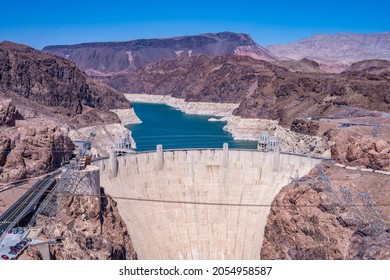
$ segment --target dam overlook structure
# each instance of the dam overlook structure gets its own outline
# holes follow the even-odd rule
[[[162,259],[185,260],[200,259],[211,260],[234,259],[259,259],[265,226],[272,202],[276,194],[296,176],[307,174],[321,159],[281,153],[277,146],[268,146],[267,153],[260,150],[231,150],[225,142],[222,149],[163,150],[162,145],[158,145],[155,151],[133,153],[117,156],[114,152],[110,154],[110,158],[94,162],[101,170],[100,181],[105,190],[117,203],[117,207],[127,227],[139,259]]]

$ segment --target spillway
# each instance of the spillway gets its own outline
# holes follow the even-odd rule
[[[301,156],[257,151],[221,150],[212,149],[200,150],[163,151],[159,149],[155,152],[130,154],[94,162],[101,170],[101,184],[105,191],[115,199],[120,213],[126,224],[139,259],[207,259],[259,259],[264,229],[273,199],[283,186],[289,183],[291,177],[295,177],[297,172],[302,177],[321,160]]]

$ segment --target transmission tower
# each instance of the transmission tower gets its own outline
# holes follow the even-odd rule
[[[329,179],[322,166],[318,164],[319,176],[325,186],[325,190],[332,204],[338,205],[335,209],[337,215],[339,215],[347,209],[350,217],[359,230],[367,230],[374,234],[378,234],[388,227],[389,227],[389,224],[378,211],[375,204],[367,193],[361,192],[351,192],[345,187],[341,187],[339,191],[336,191],[333,187]]]
[[[372,131],[372,136],[375,137],[379,137],[381,134],[381,125],[379,123],[375,123],[375,125]]]
[[[95,132],[91,132],[90,136],[88,139],[78,151],[78,155],[67,164],[63,173],[59,181],[51,192],[46,197],[34,214],[30,222],[30,226],[34,225],[39,215],[42,224],[48,237],[54,237],[54,231],[60,219],[60,214],[66,198],[77,194],[78,193],[84,193],[84,190],[92,185],[89,181],[90,177],[86,177],[84,172],[81,171],[90,163],[90,156],[89,152],[90,144],[95,136]]]

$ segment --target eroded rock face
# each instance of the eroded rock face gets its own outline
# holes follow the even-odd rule
[[[64,114],[71,116],[82,113],[85,106],[101,109],[130,108],[130,104],[121,94],[110,88],[89,79],[74,63],[70,62],[65,59],[41,52],[27,46],[3,41],[0,45],[0,92],[6,90],[26,99],[30,101],[37,102],[49,107],[58,107],[62,109]]]
[[[15,125],[15,121],[19,119],[22,119],[22,117],[14,105],[11,99],[6,99],[4,100],[0,100],[0,127],[4,125],[7,126],[13,126]]]
[[[316,123],[312,121],[300,119],[294,119],[291,125],[291,130],[295,132],[305,134],[315,136],[313,135],[317,135],[319,127],[320,126]]]
[[[17,258],[20,260],[42,260],[43,258],[41,254],[37,248],[33,247],[29,247]]]
[[[111,124],[120,123],[120,120],[118,116],[114,113],[110,111],[101,110],[95,109],[93,109],[76,116],[70,120],[68,122],[69,126],[76,129],[83,127],[87,127],[96,125],[107,124]]]
[[[0,165],[2,169],[0,175],[0,181],[10,181],[40,175],[52,171],[60,166],[64,158],[70,157],[74,148],[73,143],[67,135],[67,131],[61,128],[58,123],[47,119],[31,119],[27,120],[18,121],[16,126],[12,129],[0,132]]]
[[[328,134],[330,141],[334,142],[331,149],[332,158],[338,162],[351,166],[371,168],[377,170],[381,170],[390,171],[390,141],[385,138],[378,138],[365,135],[365,136],[354,133],[347,132],[339,130],[334,130]]]
[[[43,174],[53,170],[59,167],[64,158],[71,156],[74,147],[72,142],[67,135],[67,130],[61,127],[61,125],[52,120],[44,118],[32,118],[25,120],[19,120],[21,116],[18,111],[10,100],[0,100],[0,118],[2,122],[0,133],[0,181],[5,182]]]
[[[133,260],[137,259],[130,237],[127,231],[126,226],[120,216],[115,203],[111,198],[102,193],[102,208],[100,213],[99,202],[99,198],[95,197],[72,196],[67,198],[64,204],[64,214],[70,219],[74,220],[74,226],[69,228],[65,226],[59,227],[58,231],[64,239],[62,246],[55,246],[51,247],[51,252],[52,258],[59,260],[66,260],[75,259],[79,260],[86,259],[115,260]]]
[[[383,206],[389,198],[390,180],[387,176],[368,173],[362,174],[324,165],[322,173],[326,176],[321,177],[321,171],[314,169],[308,176],[301,178],[299,182],[286,185],[273,201],[265,230],[264,240],[261,251],[261,259],[390,259],[390,233],[387,222],[390,212]],[[326,184],[329,179],[330,185]]]

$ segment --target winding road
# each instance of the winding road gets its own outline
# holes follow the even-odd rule
[[[16,224],[30,212],[36,205],[41,197],[55,182],[54,174],[50,175],[47,175],[34,184],[31,188],[10,207],[4,214],[0,216],[0,231],[1,235],[5,234],[6,232]]]

